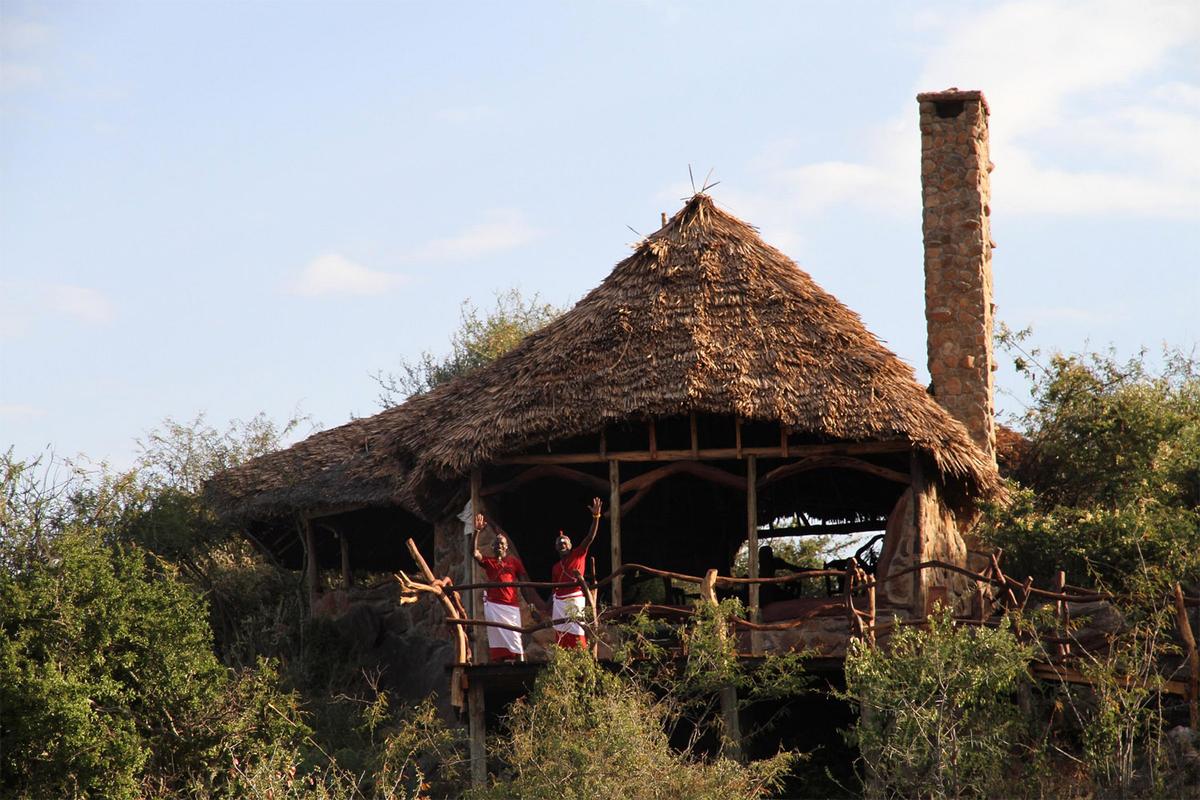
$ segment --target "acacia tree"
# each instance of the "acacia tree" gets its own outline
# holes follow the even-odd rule
[[[1165,350],[1160,367],[1152,367],[1145,351],[1122,363],[1112,352],[1077,355],[1053,354],[1047,359],[1021,345],[1028,333],[1002,330],[1001,343],[1014,352],[1017,369],[1028,378],[1031,404],[1017,422],[1027,440],[1015,471],[1010,503],[990,509],[979,532],[991,544],[1004,548],[1011,572],[1047,582],[1060,567],[1074,583],[1099,582],[1119,591],[1132,590],[1149,582],[1157,592],[1177,580],[1200,581],[1200,364],[1193,355],[1176,350]]]
[[[542,302],[536,293],[527,300],[517,288],[496,293],[494,309],[483,314],[469,298],[460,305],[460,326],[451,336],[449,353],[439,357],[426,350],[416,359],[402,361],[397,372],[378,372],[371,376],[380,386],[379,404],[385,408],[394,406],[414,395],[426,392],[441,383],[469,372],[492,361],[510,350],[528,335],[543,327],[562,313],[563,309]]]

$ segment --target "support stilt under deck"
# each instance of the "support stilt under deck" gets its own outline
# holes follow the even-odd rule
[[[319,576],[316,552],[315,531],[310,521],[306,519],[302,522],[306,562],[306,583],[308,592],[310,612],[317,600],[319,588]]]
[[[471,766],[471,779],[473,787],[485,787],[487,779],[486,748],[486,715],[484,690],[482,681],[477,677],[471,677],[468,693],[468,708],[469,742]]]
[[[759,577],[758,543],[757,480],[757,464],[755,455],[746,455],[747,525],[748,573],[750,578],[755,579]],[[751,583],[748,588],[749,614],[751,621],[760,622],[759,603],[759,584]],[[751,651],[756,655],[761,652],[761,637],[759,631],[751,631]]]
[[[726,757],[739,761],[743,760],[737,690],[735,686],[730,685],[720,688],[720,706],[724,730],[723,750]]]

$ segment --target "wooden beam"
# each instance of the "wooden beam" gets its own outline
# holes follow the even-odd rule
[[[475,515],[484,512],[481,500],[482,476],[481,469],[477,467],[472,470],[470,477],[470,490],[471,520],[468,524],[468,530],[473,529]],[[473,630],[475,664],[488,663],[487,630],[481,626]],[[466,559],[466,572],[469,582],[476,583],[479,579],[479,569],[473,555],[473,536],[464,536],[464,555]],[[482,590],[472,590],[469,595],[469,611],[472,618],[483,618],[483,609]]]
[[[911,479],[909,475],[849,456],[831,455],[827,456],[811,456],[792,463],[781,466],[767,473],[759,482],[759,488],[798,473],[817,469],[840,468],[861,471],[891,481],[909,486]]]
[[[601,428],[599,436],[599,454],[601,458],[605,458],[607,454],[606,427]]]
[[[595,490],[602,491],[608,488],[608,483],[603,479],[575,469],[553,464],[540,464],[531,467],[512,478],[501,483],[481,488],[480,496],[489,496],[510,491],[528,482],[539,479],[549,477],[569,480],[586,485]]]
[[[744,479],[714,467],[693,461],[675,461],[629,480],[621,486],[621,492],[636,491],[633,497],[621,504],[620,509],[622,513],[627,514],[645,498],[654,484],[665,478],[675,474],[691,474],[704,480],[719,484],[740,491],[745,491]]]
[[[611,459],[609,466],[610,508],[610,540],[611,570],[616,574],[622,563],[621,532],[621,512],[619,462]],[[612,581],[611,591],[612,605],[618,607],[623,605],[622,575],[618,574]]]
[[[782,458],[788,458],[789,456],[788,435],[786,427],[781,424],[780,427],[780,447]]]
[[[839,535],[869,531],[884,530],[886,526],[886,518],[875,520],[867,520],[858,522],[800,526],[790,526],[770,529],[769,535],[761,538],[793,537],[802,536]]]
[[[485,697],[480,676],[474,674],[470,679],[468,694],[469,746],[470,753],[472,786],[476,788],[486,787],[487,779],[486,748],[486,726]],[[481,631],[485,629],[480,627],[475,629]]]
[[[343,587],[346,589],[351,589],[353,582],[350,561],[350,551],[348,538],[344,531],[338,534],[339,538],[341,554],[341,567]]]
[[[603,463],[612,459],[628,462],[691,460],[696,457],[702,460],[721,460],[740,459],[750,455],[761,457],[782,457],[782,450],[778,447],[744,447],[740,446],[733,448],[701,448],[694,457],[691,450],[621,451],[610,451],[604,458],[596,453],[561,453],[514,455],[496,459],[493,463],[500,465],[529,464],[568,464]],[[890,441],[816,445],[790,445],[789,455],[800,457],[823,455],[849,455],[910,452],[913,446],[907,441]]]
[[[1054,680],[1083,685],[1094,685],[1093,679],[1070,666],[1045,662],[1033,662],[1030,666],[1030,671],[1035,677],[1045,680]],[[1161,693],[1170,694],[1187,698],[1188,685],[1184,681],[1168,680],[1156,682],[1153,687],[1146,681],[1129,676],[1117,676],[1116,680],[1124,687],[1139,686],[1150,689],[1156,688]]]
[[[309,596],[310,612],[317,600],[319,589],[319,566],[316,553],[316,539],[314,527],[307,519],[302,522],[306,562],[306,582]]]
[[[743,458],[742,425],[741,417],[737,417],[735,420],[735,455],[738,460]]]
[[[628,480],[621,484],[620,491],[623,493],[645,489],[665,478],[675,474],[689,474],[706,481],[744,492],[747,484],[744,478],[713,466],[685,461],[680,461],[665,465]]]
[[[358,503],[349,503],[347,504],[333,504],[317,506],[303,513],[303,517],[308,520],[314,520],[325,517],[339,515],[372,507],[368,504]]]
[[[690,437],[692,456],[694,458],[698,458],[699,450],[699,443],[696,412],[692,411],[689,416]]]
[[[757,505],[756,478],[757,471],[756,457],[750,454],[746,459],[747,504],[746,502],[747,520],[748,578],[755,579],[759,578]],[[759,608],[759,584],[751,583],[748,588],[749,610],[750,620],[756,623],[760,621]],[[758,654],[760,642],[753,631],[751,637],[752,653]]]
[[[649,448],[649,454],[650,460],[657,460],[658,454],[655,419],[652,417],[648,420]]]

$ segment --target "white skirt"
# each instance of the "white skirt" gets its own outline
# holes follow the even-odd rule
[[[569,621],[555,622],[554,629],[561,633],[573,634],[579,636],[584,636],[585,632],[582,626],[571,618],[582,617],[586,604],[582,593],[562,598],[554,595],[552,610],[552,619],[557,620],[563,619]]]
[[[505,649],[512,653],[519,655],[523,654],[522,634],[520,632],[497,627],[487,626],[489,648]],[[484,604],[484,615],[486,620],[518,626],[522,626],[521,612],[519,606],[488,602],[485,597]]]

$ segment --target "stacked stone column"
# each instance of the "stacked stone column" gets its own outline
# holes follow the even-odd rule
[[[987,103],[981,92],[952,90],[919,94],[925,276],[925,289],[929,368],[935,399],[966,427],[975,442],[994,460],[995,446],[993,383],[993,304],[989,215],[990,171]]]

